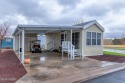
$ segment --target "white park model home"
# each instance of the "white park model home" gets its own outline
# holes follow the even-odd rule
[[[62,58],[63,56],[63,52],[66,52],[69,58],[74,60],[75,56],[86,56],[99,55],[103,55],[103,36],[104,28],[95,20],[92,21],[86,22],[79,24],[77,24],[73,26],[61,26],[55,25],[57,26],[49,25],[18,25],[16,29],[13,34],[14,38],[14,50],[16,51],[22,48],[22,52],[20,53],[19,51],[19,56],[20,54],[22,58],[21,59],[22,63],[24,60],[24,55],[25,51],[30,51],[30,50],[32,46],[30,45],[30,41],[35,40],[37,39],[37,35],[41,35],[39,34],[45,35],[46,41],[46,46],[45,46],[47,50],[61,50],[62,52]]]

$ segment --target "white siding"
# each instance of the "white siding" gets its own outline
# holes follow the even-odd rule
[[[84,37],[83,35],[84,39],[83,43],[84,41],[83,53],[84,51],[84,56],[88,56],[97,55],[103,55],[103,34],[102,30],[99,29],[96,25],[92,25],[92,26],[83,31],[84,33]],[[97,45],[93,46],[92,45],[90,46],[86,45],[86,32],[97,32],[101,33],[101,45],[95,46]]]

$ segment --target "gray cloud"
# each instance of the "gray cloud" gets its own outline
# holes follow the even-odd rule
[[[49,17],[49,12],[48,14],[47,10],[42,7],[41,8],[36,0],[9,0],[10,3],[14,5],[16,9],[18,14],[20,14],[24,16],[28,19],[31,20],[32,19],[38,21],[40,20],[38,19],[47,19],[45,18]]]
[[[107,32],[105,33],[104,34],[104,38],[122,38],[124,33],[125,36],[125,33],[119,32],[114,32],[110,33],[112,32],[108,33]]]
[[[125,36],[125,27],[124,26],[125,24],[120,24],[122,25],[117,25],[109,27],[108,26],[109,32],[105,32],[104,37],[107,38],[121,38],[124,33]]]
[[[9,3],[5,0],[4,0],[0,2],[0,18],[5,16],[8,15],[14,15],[12,14],[16,12],[16,11],[14,6]]]
[[[112,32],[120,33],[125,32],[125,25],[124,27],[125,23],[120,25],[116,25],[109,28],[109,31],[114,31]]]
[[[61,5],[74,7],[75,5],[76,7],[76,3],[77,4],[81,1],[79,0],[58,0],[58,1]]]
[[[118,10],[125,7],[125,1],[123,0],[117,1],[119,0],[116,1],[111,3],[111,9],[119,11]]]
[[[85,14],[91,16],[102,16],[106,14],[109,10],[107,7],[95,4],[94,4],[90,6],[85,8],[84,10],[83,8],[83,14]]]
[[[96,19],[102,22],[106,29],[106,30],[110,30],[105,32],[105,37],[119,37],[120,32],[121,32],[125,31],[124,26],[125,25],[124,20],[120,21],[120,17],[119,19],[115,19],[113,18],[117,17],[117,12],[119,17],[122,14],[119,12],[123,11],[121,12],[125,13],[124,8],[125,10],[125,1],[123,0],[111,0],[110,2],[106,2],[104,5],[99,3],[101,2],[98,0],[95,2],[91,4],[90,3],[82,2],[82,0],[52,0],[60,7],[56,6],[59,7],[54,9],[57,10],[61,10],[61,12],[55,11],[51,11],[48,6],[48,4],[46,8],[45,5],[40,5],[38,0],[2,0],[0,4],[0,22],[8,17],[9,19],[9,16],[12,20],[16,20],[12,22],[16,22],[13,24],[15,25],[23,21],[27,21],[27,24],[33,23],[42,24],[57,24],[70,25],[74,24],[77,19],[80,18],[84,18],[86,22],[86,20],[91,20]],[[112,14],[114,15],[115,13],[115,16],[111,18],[108,18],[111,12],[113,12]],[[116,20],[115,22],[115,26],[113,26],[111,25],[114,21],[112,20]],[[77,6],[82,3],[83,5],[83,7],[77,7]],[[123,23],[121,25],[117,24],[117,20],[119,23],[119,21]],[[53,4],[49,3],[50,8],[54,6]],[[23,17],[17,18],[17,17],[21,15]],[[25,17],[25,19],[22,18]],[[123,18],[125,18],[124,16]],[[111,26],[109,26],[110,24]],[[63,8],[60,8],[61,7]],[[18,21],[19,20],[21,21]]]

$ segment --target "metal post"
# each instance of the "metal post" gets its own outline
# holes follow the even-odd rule
[[[82,46],[81,44],[82,48],[81,47],[82,50],[82,55],[81,56],[83,61],[84,55],[84,37],[83,39],[84,35],[84,30],[82,28],[81,32],[82,36],[81,34],[82,42]]]
[[[20,52],[20,32],[19,35],[19,59],[21,59]]]
[[[13,48],[14,52],[16,49],[15,45],[16,47],[15,41],[16,43],[15,38],[15,36],[13,36]]]
[[[21,62],[24,63],[24,46],[25,36],[25,32],[26,31],[22,30],[22,51]]]
[[[52,50],[54,50],[54,35],[52,35]]]
[[[71,49],[70,53],[71,53],[70,57],[71,61],[73,56],[72,55],[72,28],[70,31],[70,39],[71,45]]]

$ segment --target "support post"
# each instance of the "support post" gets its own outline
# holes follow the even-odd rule
[[[15,45],[16,47],[15,41],[16,43],[15,38],[15,36],[13,36],[13,48],[14,52],[16,49]]]
[[[62,48],[62,60],[63,58],[63,46]]]
[[[81,57],[83,61],[84,53],[84,30],[82,28],[81,32],[82,36],[81,34],[82,42],[81,48],[82,46],[81,50],[82,48],[82,52]]]
[[[19,35],[19,59],[21,59],[20,52],[20,32]]]
[[[72,54],[72,28],[70,31],[70,37],[71,47],[70,51],[71,49],[70,54],[70,59],[72,60],[73,55]]]
[[[21,61],[24,65],[24,46],[25,36],[25,32],[26,31],[22,30],[22,52]]]
[[[54,38],[54,34],[53,37],[53,51],[54,49],[54,41],[55,43]]]

